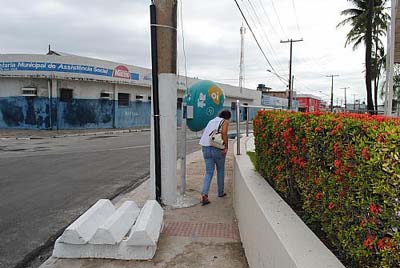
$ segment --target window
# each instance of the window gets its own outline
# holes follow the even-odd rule
[[[118,105],[121,106],[129,106],[130,94],[126,93],[118,93]]]
[[[65,102],[71,102],[73,99],[73,91],[74,90],[70,89],[61,88],[60,91],[60,101]]]
[[[22,95],[25,96],[31,96],[29,97],[37,96],[37,89],[32,87],[24,87],[26,88],[22,88]]]
[[[109,92],[104,91],[106,92],[101,92],[100,94],[100,98],[103,99],[110,99],[108,100],[112,99],[112,94],[113,93]]]
[[[148,101],[151,101],[151,96],[148,96]]]
[[[136,95],[136,100],[144,101],[142,100],[144,100],[144,96],[142,95]]]

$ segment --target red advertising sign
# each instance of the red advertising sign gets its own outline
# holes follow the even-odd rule
[[[131,74],[129,70],[126,66],[120,65],[113,70],[113,77],[119,78],[130,79],[131,79]]]

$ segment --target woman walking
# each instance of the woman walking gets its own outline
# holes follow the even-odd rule
[[[217,173],[218,197],[223,197],[226,195],[224,191],[224,179],[225,163],[225,159],[228,149],[228,133],[229,121],[231,117],[231,112],[226,110],[220,112],[219,116],[210,121],[207,125],[204,131],[199,143],[202,147],[203,156],[205,163],[205,174],[202,192],[202,200],[201,198],[202,205],[206,205],[210,203],[208,196],[211,183],[214,172],[216,166]],[[222,133],[223,146],[219,148],[215,147],[210,144],[210,137],[214,131]]]

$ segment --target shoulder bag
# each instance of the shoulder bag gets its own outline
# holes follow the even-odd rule
[[[225,144],[222,135],[222,126],[225,120],[221,120],[221,121],[217,129],[216,129],[209,134],[209,141],[210,145],[219,149],[225,149]]]

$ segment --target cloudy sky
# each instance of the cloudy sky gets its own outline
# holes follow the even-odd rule
[[[51,44],[53,50],[110,60],[145,67],[151,67],[150,52],[149,0],[37,0],[33,1],[17,0],[0,0],[0,53],[46,53],[48,44]],[[286,78],[288,74],[289,44],[281,44],[280,40],[304,38],[303,42],[294,44],[294,63],[295,87],[298,92],[313,94],[329,100],[331,80],[325,76],[332,74],[340,75],[335,81],[335,104],[345,97],[343,87],[349,87],[347,100],[352,101],[354,97],[361,100],[365,99],[363,64],[363,47],[354,52],[351,47],[344,47],[347,28],[336,29],[336,25],[343,19],[339,11],[351,7],[347,0],[238,0],[268,59],[278,74]],[[240,51],[240,27],[243,21],[234,0],[182,0],[183,22],[188,76],[209,79],[233,85],[238,85]],[[266,70],[271,69],[258,48],[248,29],[245,40],[246,87],[255,89],[260,82],[276,90],[283,90],[286,85]],[[179,72],[184,75],[181,29],[180,23],[179,28]]]

